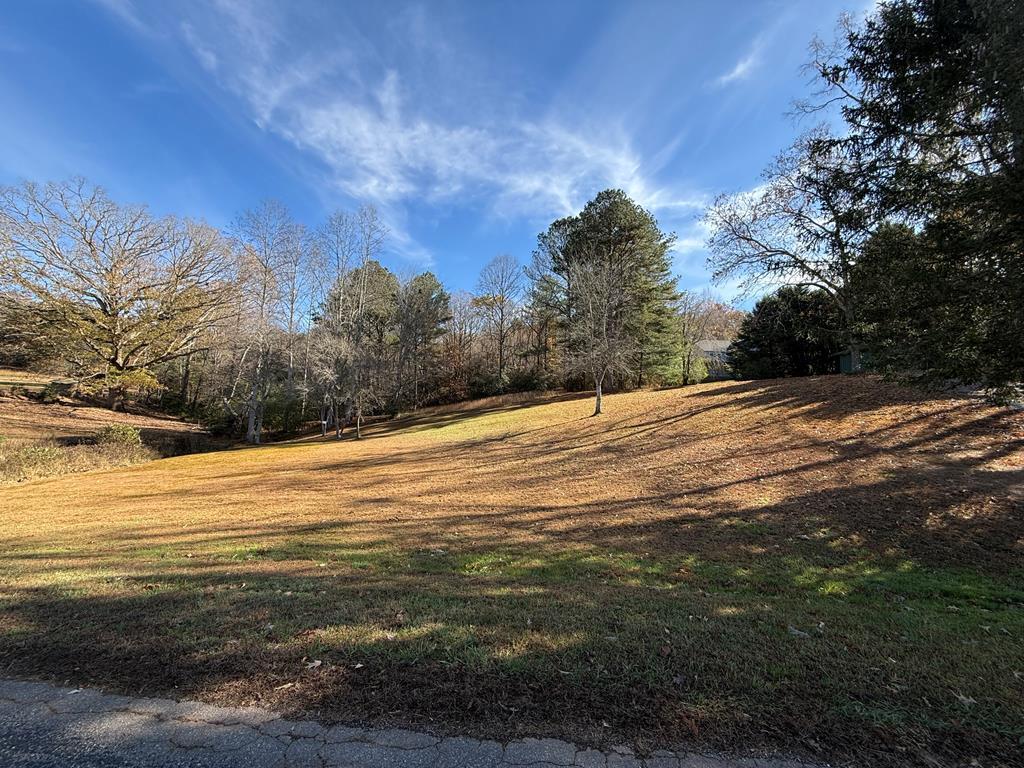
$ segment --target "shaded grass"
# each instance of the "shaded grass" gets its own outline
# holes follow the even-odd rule
[[[67,445],[54,440],[12,440],[0,438],[0,485],[24,482],[37,479],[125,466],[152,460],[159,455],[153,450],[141,445],[93,444],[88,443]]]
[[[860,562],[833,569],[796,557],[745,566],[690,557],[647,560],[626,552],[559,553],[509,550],[457,554],[383,549],[292,548],[214,553],[207,559],[155,555],[152,565],[129,573],[114,560],[46,572],[31,592],[2,607],[22,625],[4,626],[5,661],[46,657],[50,664],[79,666],[79,674],[134,687],[141,664],[149,686],[195,691],[198,680],[225,694],[236,675],[257,678],[256,692],[267,699],[333,716],[388,718],[401,695],[404,712],[423,722],[440,711],[462,722],[475,709],[491,714],[494,703],[473,698],[506,690],[514,694],[507,717],[490,721],[489,732],[558,732],[569,706],[582,733],[600,734],[608,722],[616,735],[644,733],[657,739],[678,739],[673,720],[689,723],[700,739],[720,747],[771,722],[790,747],[806,723],[801,698],[813,701],[817,724],[846,731],[877,727],[938,735],[1020,739],[1019,683],[1001,671],[1009,659],[1020,660],[1019,639],[1024,631],[1024,593],[1016,576],[1009,582],[964,570],[920,570],[907,562]],[[449,713],[437,700],[438,689],[457,686],[470,712]],[[273,690],[284,683],[299,701],[282,698]],[[47,551],[42,557],[67,557],[73,553]]]
[[[269,447],[163,461],[128,470],[0,491],[0,669],[236,703],[252,701],[330,719],[416,724],[499,736],[551,734],[598,742],[629,739],[644,749],[666,744],[783,750],[830,758],[850,756],[876,764],[980,759],[1010,764],[1021,740],[1024,609],[1019,485],[1021,470],[1019,417],[954,401],[932,401],[866,380],[834,380],[726,385],[609,398],[609,419],[587,420],[588,402],[500,405],[492,411],[440,413],[376,427],[370,439]]]
[[[42,391],[49,383],[67,381],[59,377],[48,374],[18,369],[0,368],[0,389],[34,391]]]

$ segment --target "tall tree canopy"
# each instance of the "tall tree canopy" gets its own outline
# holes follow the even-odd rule
[[[101,189],[76,178],[66,183],[39,185],[32,183],[0,189],[0,280],[7,322],[26,323],[42,334],[37,341],[77,368],[80,375],[104,376],[115,407],[122,388],[119,382],[195,351],[206,330],[222,319],[233,287],[234,276],[230,250],[218,231],[201,223],[171,218],[156,219],[144,207],[118,205]]]
[[[833,301],[824,291],[803,286],[785,286],[758,301],[752,313],[744,318],[737,337],[729,347],[729,360],[734,373],[741,378],[771,378],[829,373],[835,370],[835,354],[841,350],[841,336],[842,318]]]
[[[980,383],[994,390],[1014,390],[1024,379],[1024,207],[1024,15],[1017,0],[892,0],[880,4],[862,25],[846,18],[836,45],[815,44],[812,65],[824,85],[817,98],[800,105],[808,114],[839,107],[846,129],[832,134],[820,129],[807,133],[766,174],[765,183],[755,191],[719,198],[708,212],[712,258],[719,277],[741,276],[750,282],[797,283],[824,289],[842,314],[844,339],[856,358],[861,345],[871,348],[873,362],[887,372],[926,380]]]
[[[445,332],[445,325],[450,318],[450,296],[433,273],[425,272],[401,283],[397,295],[396,322],[396,335],[398,344],[395,399],[398,403],[416,408],[421,404],[421,390],[427,378],[434,382],[438,377],[435,366],[438,350],[435,344]]]
[[[865,250],[860,291],[870,309],[871,344],[880,348],[879,363],[888,370],[939,381],[953,379],[1006,389],[1024,380],[1024,171],[1024,15],[1017,0],[896,0],[881,5],[862,26],[848,25],[837,49],[818,48],[815,65],[826,86],[827,101],[838,101],[850,131],[833,143],[858,160],[856,170],[867,206],[892,223],[907,225],[918,237],[892,229],[879,233]],[[890,300],[882,303],[871,289],[883,284]]]
[[[621,386],[628,376],[635,376],[637,385],[643,383],[652,373],[668,365],[680,341],[674,327],[672,303],[678,296],[668,253],[675,236],[661,232],[653,216],[618,189],[601,191],[578,215],[556,221],[539,238],[530,273],[534,281],[534,301],[550,309],[557,316],[559,349],[567,372],[583,373],[598,386],[617,376]]]

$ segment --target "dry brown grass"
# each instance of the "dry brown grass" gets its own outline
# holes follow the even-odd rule
[[[93,437],[105,426],[111,424],[127,424],[137,427],[146,435],[154,438],[163,436],[167,437],[182,436],[200,431],[196,426],[170,417],[119,412],[66,399],[56,403],[45,403],[22,397],[0,396],[0,436],[12,439],[27,440],[55,440],[63,442],[74,442]]]
[[[5,440],[0,440],[0,485],[25,482],[39,479],[133,465],[158,458],[159,454],[143,445],[97,444],[62,444],[54,440]]]
[[[0,489],[0,669],[238,702],[255,700],[328,718],[389,720],[494,733],[558,733],[584,739],[631,738],[643,746],[679,741],[887,759],[1007,758],[1024,732],[1023,697],[1024,416],[966,400],[928,397],[865,377],[711,384],[676,390],[609,396],[604,417],[590,419],[591,401],[574,397],[427,414],[370,428],[368,440],[313,441],[174,458],[125,469]]]
[[[14,388],[41,389],[51,382],[62,381],[59,377],[47,373],[0,367],[0,390]]]
[[[48,403],[20,391],[40,390],[54,379],[43,374],[0,368],[0,484],[20,483],[24,481],[136,464],[159,456],[207,450],[211,447],[206,432],[195,425],[159,414],[116,412],[67,397]],[[126,425],[138,428],[146,448],[126,450],[122,447],[94,445],[97,436],[109,425]],[[2,389],[5,382],[12,385],[19,395],[12,395]]]

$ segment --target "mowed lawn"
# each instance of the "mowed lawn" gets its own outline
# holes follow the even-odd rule
[[[366,440],[311,441],[167,459],[135,467],[0,488],[0,672],[227,702],[261,704],[329,719],[399,723],[497,736],[558,734],[584,741],[792,752],[819,758],[857,757],[872,764],[966,760],[1014,762],[1024,735],[1024,415],[972,401],[930,397],[865,376],[718,384],[606,397],[606,415],[589,419],[593,403],[584,397],[429,414],[372,428]]]

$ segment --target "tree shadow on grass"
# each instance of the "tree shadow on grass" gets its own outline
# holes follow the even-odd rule
[[[907,557],[938,567],[959,561],[987,572],[1021,567],[1023,480],[1020,464],[998,465],[1024,446],[1012,433],[1018,422],[1012,414],[954,403],[842,433],[789,433],[769,441],[738,430],[692,435],[686,423],[706,413],[706,406],[686,407],[657,419],[628,417],[562,439],[526,432],[441,445],[406,444],[397,449],[334,458],[327,453],[310,466],[261,468],[257,489],[268,497],[307,492],[314,495],[336,476],[345,477],[340,507],[322,521],[273,521],[271,530],[253,529],[246,514],[240,522],[217,522],[180,531],[168,527],[137,528],[126,537],[140,540],[161,536],[193,543],[229,542],[249,529],[251,539],[341,536],[369,529],[400,546],[415,540],[426,546],[444,546],[454,528],[463,528],[471,541],[486,548],[525,538],[542,543],[572,542],[659,553],[697,544],[726,554],[737,545],[746,557],[759,548],[799,546],[821,541],[821,556],[846,548]],[[215,473],[206,484],[186,491],[195,502],[252,489],[252,469]],[[639,492],[614,493],[635,470],[638,452],[648,465],[669,457]],[[611,491],[595,500],[575,499],[558,488],[571,478],[585,478]],[[128,498],[158,505],[172,503],[180,492],[138,490]],[[682,464],[674,459],[683,446],[693,453]],[[741,444],[713,445],[725,436],[737,437]],[[252,511],[253,500],[244,497],[239,512]],[[743,528],[756,532],[744,538]]]
[[[825,746],[814,757],[864,756],[880,738],[900,747],[975,756],[1012,749],[1013,685],[992,664],[1014,664],[1014,641],[997,630],[1020,631],[1019,592],[996,580],[951,573],[917,573],[900,562],[867,557],[832,570],[820,568],[812,554],[791,553],[785,560],[704,557],[698,545],[675,558],[652,559],[632,551],[484,548],[459,553],[397,552],[381,543],[343,557],[326,547],[304,553],[267,551],[260,557],[289,556],[281,561],[140,564],[118,576],[104,576],[95,590],[49,586],[5,590],[0,665],[5,671],[110,686],[129,693],[194,696],[223,703],[261,703],[296,717],[472,731],[486,736],[555,735],[601,744],[625,738],[651,747],[685,741],[691,747],[735,748],[737,744],[802,752],[815,743]],[[986,652],[964,662],[962,635],[985,636]],[[978,708],[965,712],[952,697],[936,698],[949,688],[969,697],[984,689]],[[980,618],[998,631],[991,638],[971,625]],[[940,621],[951,606],[958,610],[953,625]],[[878,713],[874,721],[855,707]]]
[[[915,400],[916,406],[879,419],[875,411],[900,402],[821,405],[818,382],[791,388],[783,411],[762,384],[708,401],[700,390],[654,415],[644,411],[576,423],[566,436],[531,428],[450,443],[372,441],[360,452],[321,451],[279,466],[213,468],[186,487],[163,491],[141,474],[111,491],[111,504],[177,509],[216,501],[218,513],[185,525],[180,516],[107,528],[103,540],[24,537],[0,554],[4,574],[0,668],[152,692],[186,694],[227,702],[253,702],[332,719],[469,729],[486,735],[561,735],[588,741],[625,738],[652,745],[684,740],[695,745],[773,747],[894,763],[934,753],[951,760],[1012,754],[1019,734],[1022,613],[1022,510],[1019,417],[957,401]],[[333,500],[321,515],[294,511],[323,497]],[[737,413],[756,417],[736,427]]]

